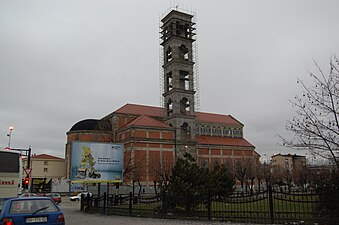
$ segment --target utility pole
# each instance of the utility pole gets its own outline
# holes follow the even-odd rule
[[[8,145],[7,148],[10,149],[10,144],[11,140],[12,132],[14,128],[13,127],[9,127],[9,133],[7,135],[9,139]]]

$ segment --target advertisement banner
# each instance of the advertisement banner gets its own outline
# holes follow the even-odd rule
[[[31,181],[31,192],[36,193],[47,193],[51,192],[51,178],[32,178]]]
[[[70,181],[69,179],[61,178],[52,178],[52,181],[51,192],[55,192],[62,193],[69,192],[70,186]]]
[[[71,153],[71,162],[70,179],[72,183],[80,182],[91,183],[122,182],[123,161],[124,147],[122,144],[104,143],[84,142],[72,142]]]

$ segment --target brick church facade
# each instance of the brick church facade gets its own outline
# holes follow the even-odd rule
[[[206,167],[218,162],[233,165],[240,160],[244,162],[252,160],[258,162],[259,154],[255,151],[255,147],[243,137],[243,131],[244,125],[232,116],[205,112],[199,112],[195,110],[196,93],[194,82],[194,60],[193,56],[194,30],[193,15],[173,10],[162,19],[161,35],[163,52],[163,95],[164,107],[159,107],[134,104],[127,104],[98,120],[90,119],[77,122],[67,133],[66,156],[67,172],[69,172],[69,160],[72,141],[121,143],[125,146],[124,159],[124,182],[138,181],[144,185],[152,185],[164,176],[168,175],[177,158],[182,156],[185,151],[192,154],[200,165]]]

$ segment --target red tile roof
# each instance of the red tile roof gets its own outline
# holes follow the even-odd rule
[[[124,126],[125,127],[134,126],[138,126],[155,127],[166,128],[170,128],[170,126],[158,120],[152,118],[148,116],[142,115],[133,120]]]
[[[33,154],[31,157],[31,159],[39,159],[54,160],[65,160],[62,158],[57,157],[50,155],[46,154],[42,154],[36,155]],[[27,158],[22,159],[25,160],[27,160]]]
[[[117,110],[116,109],[115,113],[129,114],[140,115],[144,115],[154,117],[160,117],[164,115],[164,109],[160,107],[131,104],[128,103]],[[216,114],[212,113],[201,112],[197,112],[196,115],[197,115],[197,119],[198,121],[215,123],[220,123],[236,125],[243,125],[237,120],[229,115]]]
[[[234,146],[251,147],[255,147],[253,145],[243,138],[230,138],[211,136],[196,136],[196,140],[198,144],[211,145],[215,145]]]
[[[158,117],[163,116],[164,110],[164,109],[160,107],[148,106],[143,105],[129,104],[130,103],[126,104],[117,110],[116,109],[115,113],[130,114],[141,115],[145,115],[149,116]]]
[[[244,125],[241,123],[237,120],[231,116],[229,115],[225,115],[209,113],[202,112],[198,112],[196,113],[198,121],[208,122],[215,123],[220,123],[236,125]]]

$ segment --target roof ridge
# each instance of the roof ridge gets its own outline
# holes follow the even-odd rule
[[[134,125],[144,126],[158,127],[171,127],[169,126],[163,122],[156,119],[150,116],[146,115],[140,115],[122,127],[118,129],[120,129]],[[153,124],[155,125],[152,126],[152,124],[145,124],[145,122],[148,123],[146,122],[151,121],[151,123],[156,123],[157,125]],[[143,121],[143,119],[146,120],[146,121]],[[137,123],[140,122],[140,124]],[[142,123],[144,122],[144,124]]]
[[[30,157],[32,158],[41,159],[51,159],[64,160],[64,158],[62,158],[55,156],[44,153],[40,154],[34,154]]]

